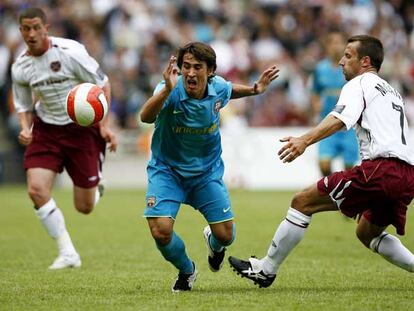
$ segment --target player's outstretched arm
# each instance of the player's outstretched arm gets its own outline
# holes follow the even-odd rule
[[[168,97],[170,93],[175,86],[177,82],[178,75],[178,71],[175,65],[177,58],[172,55],[168,64],[163,73],[163,77],[165,82],[165,87],[157,93],[148,99],[144,104],[140,112],[140,117],[142,122],[147,123],[151,123],[155,122],[157,116],[161,110],[164,102]]]
[[[262,72],[259,78],[254,84],[253,86],[249,86],[238,84],[233,84],[231,98],[234,99],[249,96],[260,94],[266,91],[269,84],[279,76],[279,68],[278,70],[275,65],[271,67]]]
[[[332,115],[328,115],[315,127],[305,134],[299,137],[293,137],[291,136],[280,139],[281,142],[287,142],[278,152],[279,157],[284,163],[291,162],[302,154],[303,154],[307,147],[317,142],[326,137],[330,136],[344,127],[344,123],[340,120]]]

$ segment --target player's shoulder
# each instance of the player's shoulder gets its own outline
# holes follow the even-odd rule
[[[23,50],[25,51],[20,52],[14,61],[12,65],[12,69],[13,67],[15,68],[20,66],[25,62],[26,62],[29,60],[29,56],[26,50]]]
[[[386,83],[387,82],[377,75],[377,74],[369,72],[366,72],[351,79],[347,84],[356,87],[358,86],[362,88],[369,87],[376,84],[384,82]]]
[[[61,53],[76,57],[79,55],[85,54],[86,53],[86,49],[84,45],[78,41],[66,38],[58,37],[50,37],[52,48],[54,48],[58,49]]]
[[[218,75],[216,75],[212,77],[210,81],[213,83],[218,84],[222,84],[227,83],[227,80],[222,77]]]
[[[22,51],[21,51],[16,58],[11,67],[11,71],[13,76],[16,77],[20,74],[18,73],[22,73],[25,67],[30,66],[31,58],[26,49]]]
[[[231,83],[222,77],[217,75],[213,77],[212,77],[209,82],[214,88],[216,91],[217,92],[228,89],[230,86],[231,88]]]

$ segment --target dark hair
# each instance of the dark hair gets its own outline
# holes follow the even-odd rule
[[[361,43],[355,48],[360,59],[365,56],[370,57],[372,66],[378,71],[380,70],[384,57],[384,53],[383,46],[380,40],[374,37],[366,35],[357,35],[349,38],[347,43],[357,42]]]
[[[46,15],[42,9],[35,7],[31,7],[22,11],[19,16],[19,24],[21,24],[23,19],[27,18],[29,19],[36,18],[36,17],[40,18],[43,24],[46,24],[47,20]]]
[[[212,47],[204,43],[200,42],[191,42],[178,49],[177,64],[180,69],[182,68],[184,54],[188,53],[193,55],[197,60],[201,61],[205,61],[209,69],[213,69],[213,74],[217,68],[216,59],[216,54]]]

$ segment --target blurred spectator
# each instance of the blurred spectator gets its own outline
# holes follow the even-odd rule
[[[21,44],[16,17],[20,10],[28,6],[39,6],[47,10],[54,35],[60,35],[78,40],[85,44],[90,54],[101,63],[113,82],[113,102],[112,113],[119,130],[130,130],[147,133],[136,121],[136,114],[140,107],[152,93],[154,87],[166,62],[177,47],[189,41],[197,40],[210,43],[217,52],[220,74],[231,80],[245,82],[254,81],[256,74],[270,63],[276,62],[282,71],[272,90],[262,96],[246,99],[240,112],[228,114],[245,120],[241,123],[251,126],[275,126],[308,125],[310,120],[309,78],[312,74],[316,64],[323,56],[318,41],[333,29],[339,29],[351,35],[365,33],[377,36],[384,42],[387,56],[380,73],[397,85],[412,98],[412,87],[414,80],[414,2],[409,0],[388,1],[382,0],[257,0],[253,1],[243,0],[78,0],[71,1],[52,0],[2,0],[0,4],[0,94],[2,103],[0,113],[6,118],[8,114],[5,98],[9,91],[9,67]]]
[[[6,103],[7,103],[7,96],[9,88],[8,80],[9,71],[11,60],[11,52],[4,39],[4,32],[3,27],[0,27],[0,103]],[[8,108],[6,104],[2,104],[0,107],[1,114],[6,117],[8,113]]]

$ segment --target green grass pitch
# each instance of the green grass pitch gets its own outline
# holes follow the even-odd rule
[[[274,285],[266,289],[259,289],[230,270],[227,260],[221,272],[213,273],[208,269],[205,246],[202,233],[205,222],[201,215],[188,206],[182,206],[174,229],[184,239],[189,255],[197,264],[199,276],[192,292],[171,294],[171,286],[177,273],[159,254],[150,235],[145,219],[141,217],[145,203],[143,190],[121,190],[109,189],[94,212],[87,216],[77,213],[72,206],[72,195],[70,190],[55,190],[54,197],[65,215],[68,229],[84,263],[81,268],[62,271],[48,271],[47,267],[56,256],[54,241],[50,239],[36,218],[24,187],[4,187],[0,188],[0,310],[336,310],[414,310],[414,275],[393,266],[375,254],[365,249],[355,236],[355,223],[334,212],[315,215],[304,239],[283,264]],[[236,216],[237,238],[226,254],[245,258],[253,254],[263,256],[278,224],[284,218],[293,192],[255,192],[236,190],[231,192],[232,204]],[[412,207],[409,211],[406,235],[400,239],[409,249],[414,250],[414,217]],[[390,233],[395,233],[394,228],[389,228]]]

